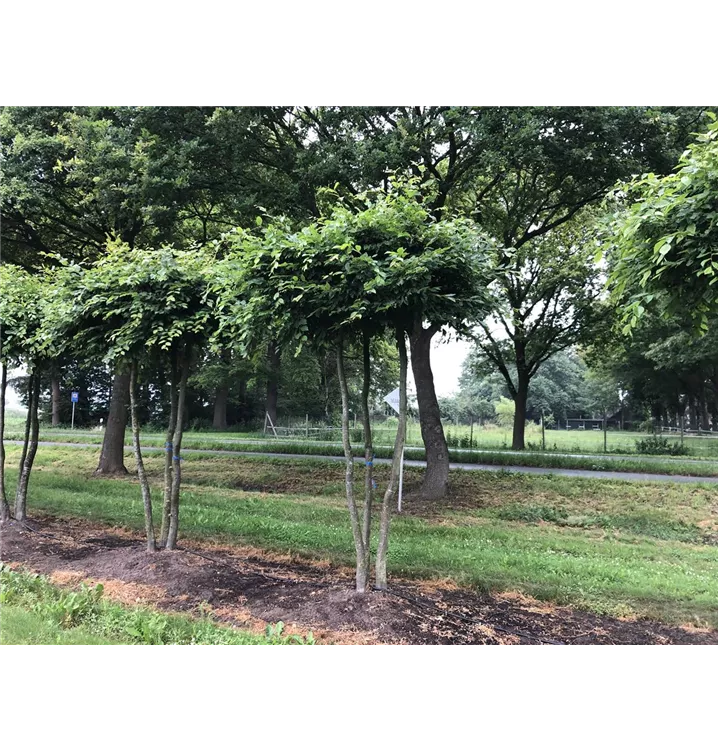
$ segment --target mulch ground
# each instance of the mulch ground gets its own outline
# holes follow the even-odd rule
[[[106,595],[127,604],[146,604],[166,611],[209,612],[220,622],[257,630],[281,620],[287,625],[286,633],[313,633],[317,642],[411,644],[718,644],[718,631],[669,626],[648,620],[626,620],[599,616],[541,602],[514,592],[496,595],[479,594],[445,582],[393,581],[390,592],[358,595],[353,591],[352,571],[323,562],[312,563],[251,548],[225,546],[186,541],[174,552],[147,553],[144,541],[136,532],[79,521],[36,516],[26,525],[10,522],[2,527],[0,559],[49,576],[55,583],[70,585],[85,580],[104,583]]]

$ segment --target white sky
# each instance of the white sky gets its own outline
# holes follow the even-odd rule
[[[471,341],[451,339],[451,341],[442,343],[438,335],[432,345],[431,356],[431,364],[437,396],[448,396],[458,391],[459,387],[458,381],[462,370],[462,364],[471,347]],[[415,392],[413,374],[409,366],[408,379],[408,388],[409,392]]]

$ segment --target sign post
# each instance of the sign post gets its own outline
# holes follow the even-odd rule
[[[72,410],[72,414],[71,429],[74,429],[75,405],[79,400],[79,392],[74,391],[71,392]]]
[[[399,406],[400,400],[400,388],[397,388],[384,397],[384,401],[400,415],[400,410]],[[402,447],[402,451],[400,465],[398,496],[397,511],[400,513],[402,509],[403,479],[404,447]]]

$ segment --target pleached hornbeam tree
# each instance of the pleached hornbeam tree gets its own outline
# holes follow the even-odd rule
[[[404,363],[403,388],[405,402],[406,355],[404,334],[425,314],[430,326],[453,322],[452,311],[458,309],[442,280],[461,278],[466,292],[463,305],[478,307],[486,297],[484,285],[486,278],[485,243],[468,222],[431,220],[412,185],[403,185],[391,193],[366,194],[355,198],[360,209],[337,204],[327,217],[294,233],[287,222],[278,221],[255,234],[240,230],[229,239],[234,248],[221,265],[219,285],[220,329],[249,351],[269,331],[280,346],[309,346],[320,356],[335,352],[342,399],[342,430],[346,467],[346,496],[356,556],[356,591],[362,593],[368,590],[371,566],[371,524],[374,507],[373,452],[368,397],[371,382],[371,338],[394,334]],[[363,371],[362,405],[364,444],[364,500],[360,505],[355,487],[354,453],[349,437],[349,397],[345,360],[349,348],[362,353]],[[405,436],[405,427],[397,432],[391,483],[382,503],[380,535],[381,552],[378,585],[385,589],[389,520],[389,503],[395,491],[396,474]]]
[[[155,250],[131,249],[123,243],[109,243],[107,255],[89,267],[69,266],[64,269],[64,295],[67,301],[63,334],[71,339],[77,351],[130,373],[130,398],[134,456],[142,492],[148,550],[153,551],[157,548],[152,512],[151,492],[142,461],[137,394],[138,382],[153,364],[167,364],[171,373],[169,420],[167,433],[160,545],[173,550],[178,540],[181,473],[181,448],[186,411],[187,382],[196,355],[205,345],[214,327],[213,300],[208,293],[208,274],[215,259],[209,251],[181,251],[166,247]]]

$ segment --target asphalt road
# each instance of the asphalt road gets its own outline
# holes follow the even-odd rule
[[[718,477],[703,477],[632,472],[604,471],[547,467],[510,466],[487,464],[463,463],[451,463],[449,468],[470,471],[487,471],[545,475],[549,474],[574,477],[631,481],[646,481],[688,483],[697,483],[718,485]],[[208,449],[183,449],[183,453],[245,457],[252,456],[292,459],[303,459],[344,461],[344,456],[331,456],[261,452],[216,450]],[[69,443],[40,441],[39,446],[52,446],[76,448],[99,448],[99,444]],[[405,466],[425,467],[425,461],[405,459]],[[163,452],[163,447],[143,447],[143,452]],[[376,463],[389,464],[392,459],[374,458]],[[357,464],[363,462],[363,457],[356,457]],[[8,443],[21,444],[20,441],[7,441]],[[132,451],[131,446],[125,446],[126,451]]]

